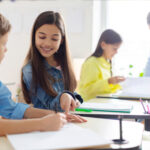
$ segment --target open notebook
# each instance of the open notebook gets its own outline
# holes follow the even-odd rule
[[[109,146],[112,142],[108,140],[104,139],[94,132],[88,129],[83,128],[71,123],[67,123],[62,129],[58,131],[44,132],[35,132],[20,134],[9,135],[7,136],[12,145],[15,150],[33,150],[52,149],[75,149],[88,148],[98,146],[102,147]]]
[[[131,104],[121,104],[123,105],[116,103],[91,103],[85,102],[81,104],[79,108],[82,109],[86,109],[95,111],[99,111],[112,112],[119,112],[130,113],[133,107]]]
[[[146,99],[150,100],[150,77],[139,77],[135,78],[126,78],[126,80],[125,81],[120,83],[121,87],[122,85],[122,90],[116,93],[108,95],[99,95],[96,97],[101,98],[112,98],[127,99],[131,99],[136,100],[140,98],[145,99]]]

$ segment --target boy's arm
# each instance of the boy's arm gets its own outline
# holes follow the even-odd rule
[[[52,115],[48,115],[46,116],[41,118],[31,119],[16,120],[0,119],[0,136],[5,136],[3,135],[9,134],[24,133],[34,131],[55,131],[60,129],[63,125],[67,123],[66,116],[65,114],[60,113],[56,113]]]
[[[54,114],[54,111],[51,110],[41,109],[30,107],[28,108],[27,108],[24,114],[24,117],[25,119],[30,118],[40,118],[49,114]]]
[[[26,120],[12,120],[4,119],[0,119],[0,136],[3,136],[7,134],[22,133],[34,131],[39,131],[41,130],[40,127],[41,129],[40,124],[40,119],[36,119],[33,121],[32,119]]]

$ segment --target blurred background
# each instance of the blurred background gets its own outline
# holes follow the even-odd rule
[[[20,77],[20,71],[25,57],[28,51],[30,42],[30,35],[33,23],[36,17],[42,12],[47,10],[51,10],[60,12],[64,18],[68,37],[71,54],[73,59],[74,67],[77,79],[79,80],[80,73],[80,69],[83,62],[95,49],[99,38],[101,34],[104,30],[109,28],[115,30],[121,35],[123,39],[123,43],[120,48],[117,54],[113,60],[113,75],[122,75],[126,77],[131,76],[136,77],[142,74],[144,71],[147,60],[150,55],[150,32],[146,20],[147,15],[150,10],[150,0],[0,0],[0,11],[3,15],[9,19],[12,25],[12,31],[11,31],[8,43],[8,50],[5,57],[4,61],[0,65],[0,80],[9,85],[9,87],[15,96],[16,89],[19,87]]]

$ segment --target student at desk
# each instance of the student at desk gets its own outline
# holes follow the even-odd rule
[[[120,89],[121,89],[121,87],[118,83],[125,80],[125,78],[121,76],[112,76],[111,67],[111,61],[113,57],[117,52],[122,42],[122,40],[119,34],[114,31],[110,29],[106,30],[102,33],[102,34],[97,45],[95,52],[88,58],[87,59],[82,66],[80,77],[80,80],[77,91],[80,93],[84,100],[88,100],[94,98],[99,95],[102,94],[106,94],[113,93]]]
[[[74,92],[76,85],[76,81],[71,62],[69,54],[68,42],[67,41],[64,23],[61,15],[57,12],[47,11],[40,14],[35,21],[32,32],[32,39],[30,48],[25,61],[25,65],[23,66],[21,79],[22,87],[24,98],[27,103],[33,103],[34,107],[38,108],[49,109],[55,109],[55,103],[57,106],[59,111],[64,111],[68,114],[69,110],[73,110],[80,105],[83,101],[80,95]]]
[[[0,81],[0,116],[1,116],[7,119],[1,119],[1,117],[0,118],[0,136],[8,134],[19,133],[29,132],[34,131],[42,131],[57,130],[59,129],[65,124],[69,121],[83,122],[86,120],[82,118],[81,117],[69,114],[57,113],[54,112],[54,111],[38,109],[30,107],[29,105],[21,103],[15,103],[11,98],[11,94],[7,87]],[[11,27],[10,23],[9,22],[4,16],[0,14],[0,64],[7,50],[6,45]],[[29,119],[31,118],[38,118],[36,119]],[[13,119],[14,120],[9,120],[9,119]],[[24,120],[19,120],[19,119],[23,119]]]

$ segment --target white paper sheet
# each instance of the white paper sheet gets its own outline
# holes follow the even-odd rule
[[[59,131],[43,132],[35,132],[22,134],[8,135],[8,138],[15,150],[31,150],[52,149],[65,149],[78,148],[101,145],[106,145],[112,143],[108,140],[106,140],[99,136],[99,135],[88,129],[82,128],[78,126],[71,123],[70,123],[66,125]]]
[[[115,95],[122,96],[137,97],[149,97],[150,99],[150,77],[138,77],[136,78],[128,78],[123,82],[121,84],[122,88],[122,92],[121,92],[117,94],[112,94]]]

